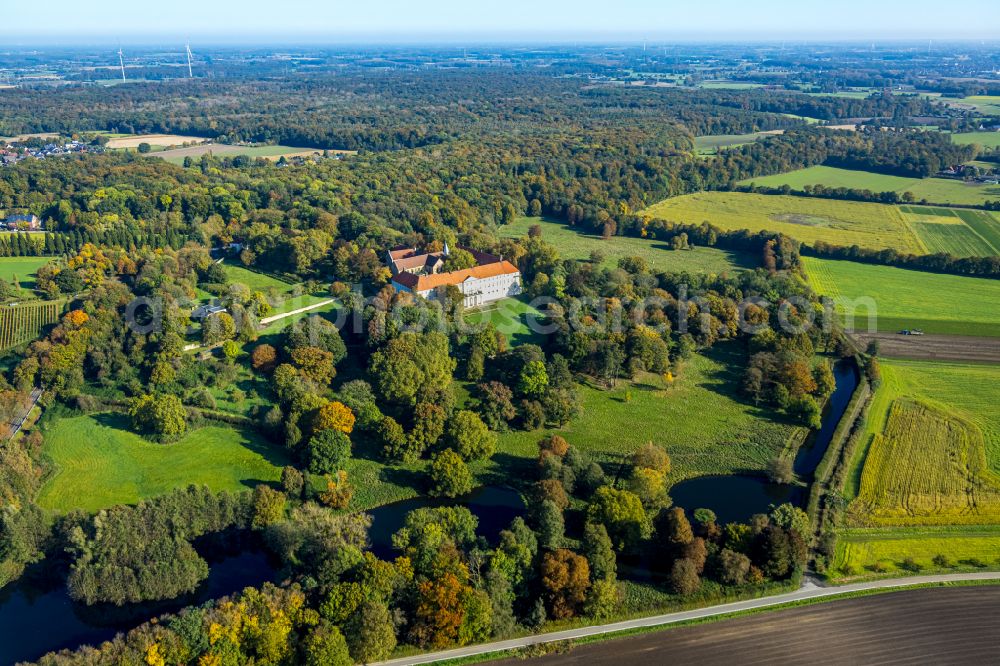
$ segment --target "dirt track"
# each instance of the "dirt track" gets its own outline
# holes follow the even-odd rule
[[[997,663],[997,648],[1000,644],[1000,586],[917,589],[777,611],[747,617],[651,633],[575,647],[570,653],[526,661],[511,659],[496,663],[508,666],[527,663],[541,666],[592,665],[601,666],[673,664],[697,664],[701,666],[725,666],[757,664],[978,664]]]
[[[871,339],[878,339],[880,348],[880,355],[885,357],[924,360],[944,360],[1000,363],[1000,338],[936,335],[908,336],[895,333],[858,333],[853,335],[863,350]]]

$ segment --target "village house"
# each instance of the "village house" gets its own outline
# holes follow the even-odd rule
[[[478,307],[508,297],[521,294],[521,275],[516,266],[500,257],[468,248],[461,248],[472,255],[477,265],[470,268],[454,271],[445,271],[446,261],[451,254],[446,243],[441,252],[422,253],[413,248],[398,248],[388,251],[388,265],[393,275],[392,284],[395,289],[416,294],[429,299],[438,298],[448,286],[455,286],[464,296],[464,306],[470,308]]]
[[[18,214],[16,215],[10,215],[5,219],[4,224],[8,229],[13,230],[40,231],[43,227],[38,217],[32,214]]]

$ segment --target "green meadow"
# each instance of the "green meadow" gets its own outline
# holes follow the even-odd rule
[[[986,148],[1000,148],[1000,132],[970,132],[968,133],[955,133],[951,134],[952,142],[963,144],[976,144]],[[997,108],[1000,109],[1000,103]]]
[[[177,442],[166,444],[153,443],[129,431],[124,417],[110,413],[59,419],[46,428],[43,452],[53,463],[55,470],[40,492],[38,502],[43,508],[63,512],[76,508],[91,511],[122,503],[133,503],[191,484],[204,484],[215,490],[243,491],[263,481],[277,481],[288,458],[282,449],[269,443],[259,435],[225,426],[206,426],[190,432]]]
[[[756,141],[766,136],[775,134],[775,132],[754,132],[756,133],[717,135],[708,135],[695,137],[694,142],[695,151],[699,154],[706,155],[713,155],[722,149],[736,147]]]
[[[530,227],[536,224],[542,227],[542,239],[556,247],[561,257],[570,259],[589,260],[592,251],[599,251],[605,256],[601,266],[612,267],[623,257],[638,256],[644,259],[652,269],[661,271],[710,273],[719,274],[726,271],[734,271],[756,265],[755,259],[747,254],[706,247],[697,247],[691,250],[670,250],[666,243],[657,240],[620,236],[604,239],[599,236],[551,219],[524,217],[500,228],[499,232],[502,237],[519,238],[526,236]]]
[[[802,190],[808,185],[820,185],[830,188],[844,188],[882,192],[912,193],[916,201],[926,200],[931,203],[962,205],[980,205],[987,201],[1000,200],[1000,185],[968,184],[960,180],[943,178],[910,178],[863,171],[824,166],[814,166],[781,174],[743,180],[740,184],[773,187],[788,186],[795,190]]]
[[[34,290],[36,286],[36,273],[40,267],[51,261],[52,257],[0,257],[0,278],[10,284],[16,278],[20,287],[25,290]]]
[[[802,257],[809,281],[815,291],[838,301],[838,312],[843,316],[850,315],[852,302],[856,304],[854,326],[858,330],[868,330],[869,305],[874,306],[878,331],[894,331],[906,328],[922,328],[928,333],[980,336],[1000,336],[1000,310],[996,305],[1000,300],[1000,280],[923,272],[894,267],[857,263],[849,261]]]
[[[637,381],[620,381],[613,389],[590,384],[580,386],[580,414],[565,427],[531,432],[511,432],[500,435],[496,465],[530,465],[537,455],[537,441],[546,436],[559,433],[572,444],[588,452],[612,474],[629,453],[649,441],[665,447],[672,459],[671,483],[694,476],[743,472],[759,472],[783,450],[787,441],[802,429],[775,417],[772,409],[755,406],[742,398],[739,391],[742,372],[742,351],[728,344],[720,344],[707,355],[695,354],[672,381],[653,374],[642,375]]]
[[[1000,256],[1000,221],[994,213],[978,210],[920,206],[902,206],[900,208],[907,222],[920,239],[929,253],[947,253],[958,257],[975,256],[985,257],[992,256]]]
[[[536,309],[528,304],[526,297],[507,298],[469,312],[465,316],[466,323],[476,325],[490,320],[498,330],[506,336],[511,345],[517,345],[531,343],[540,345],[543,340],[541,335],[531,329],[531,320],[541,323],[541,313]]]

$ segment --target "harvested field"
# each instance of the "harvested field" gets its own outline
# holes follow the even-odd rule
[[[925,249],[896,207],[872,203],[734,192],[704,192],[666,199],[642,211],[653,217],[674,222],[698,225],[706,221],[724,230],[740,230],[781,232],[805,243],[820,241],[843,246],[856,245],[872,249],[890,248],[913,254],[926,254]]]
[[[149,154],[177,164],[182,163],[185,157],[198,158],[206,154],[217,156],[233,156],[242,155],[253,158],[260,157],[272,160],[277,160],[281,158],[304,157],[323,154],[323,150],[278,145],[258,146],[243,146],[223,144],[203,144],[153,153]],[[329,154],[354,154],[356,151],[347,151],[329,150]]]
[[[908,336],[893,332],[879,332],[875,333],[857,333],[853,335],[863,350],[871,340],[878,340],[881,357],[921,360],[967,361],[989,363],[1000,363],[1000,338],[959,336],[955,335],[936,335]]]
[[[575,646],[571,652],[534,658],[530,663],[540,666],[630,666],[638,664],[698,664],[704,666],[729,666],[736,664],[860,664],[888,663],[909,664],[993,663],[1000,640],[1000,624],[994,620],[1000,609],[1000,586],[915,589],[786,609],[685,627],[669,629]],[[510,658],[496,663],[500,666],[523,664],[523,659]]]
[[[178,146],[188,143],[199,143],[209,140],[203,137],[161,134],[152,134],[148,135],[134,135],[110,139],[106,147],[112,149],[130,148],[135,149],[142,143],[147,143],[151,146]]]
[[[864,464],[859,495],[849,508],[851,523],[858,525],[914,525],[995,523],[1000,517],[1000,480],[987,468],[983,434],[976,425],[952,413],[925,403],[901,397],[892,403],[884,429],[874,437]]]

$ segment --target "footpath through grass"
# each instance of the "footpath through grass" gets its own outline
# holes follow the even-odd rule
[[[748,254],[707,247],[697,247],[692,250],[672,250],[662,241],[621,236],[616,236],[606,240],[582,230],[551,219],[524,217],[500,228],[499,232],[502,237],[519,238],[527,236],[530,226],[537,224],[542,227],[542,239],[557,248],[561,257],[568,259],[589,260],[592,251],[600,251],[605,258],[601,266],[608,267],[616,266],[619,259],[629,256],[638,256],[644,259],[653,270],[677,272],[719,273],[757,266],[758,262]]]
[[[280,479],[281,468],[289,462],[283,450],[254,433],[216,425],[199,428],[178,441],[170,444],[153,443],[127,430],[124,417],[106,413],[89,416],[62,418],[50,425],[45,432],[44,452],[54,463],[56,471],[40,491],[38,502],[43,508],[64,512],[76,508],[93,511],[120,503],[133,503],[191,484],[205,484],[215,491],[245,491],[262,482],[273,482]]]
[[[991,279],[932,273],[894,267],[857,263],[850,261],[802,257],[809,281],[815,291],[836,301],[838,310],[850,327],[850,313],[854,313],[853,329],[863,331],[868,329],[870,312],[874,311],[877,330],[891,332],[906,328],[921,328],[928,333],[995,337],[1000,335],[1000,281]]]

